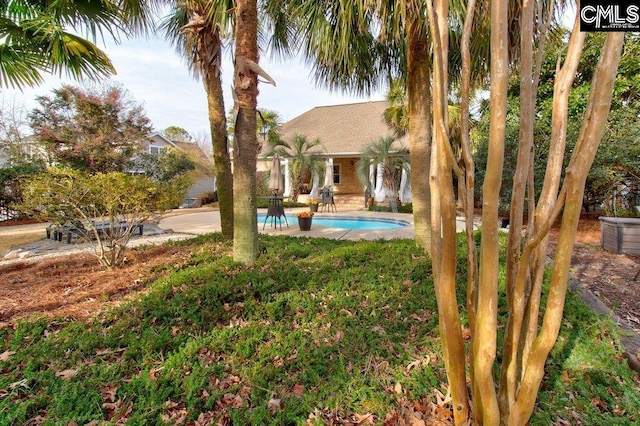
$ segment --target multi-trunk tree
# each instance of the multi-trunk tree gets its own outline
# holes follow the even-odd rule
[[[427,134],[427,152],[418,153],[419,161],[413,159],[419,148],[411,144],[412,177],[428,175],[417,179],[430,182],[431,202],[414,184],[414,202],[430,205],[431,256],[439,308],[440,330],[456,425],[471,420],[480,424],[525,424],[532,412],[544,370],[544,362],[557,337],[566,294],[569,265],[582,200],[585,179],[602,136],[623,41],[622,34],[608,34],[600,63],[596,67],[580,136],[569,161],[564,181],[560,180],[565,148],[567,97],[584,36],[576,29],[569,40],[567,58],[557,73],[550,154],[540,199],[533,197],[532,131],[539,67],[554,5],[526,1],[515,4],[502,0],[467,4],[467,16],[458,4],[445,0],[406,2],[363,1],[337,0],[328,2],[292,2],[303,20],[307,17],[302,46],[315,65],[316,78],[330,86],[363,91],[380,82],[380,76],[406,73],[409,102],[409,137]],[[472,64],[490,64],[490,87],[491,121],[487,164],[482,194],[482,233],[480,247],[476,247],[472,228],[474,168],[469,139],[469,100],[472,84],[480,76]],[[521,75],[521,130],[511,209],[511,225],[506,265],[499,264],[498,209],[504,162],[507,109],[508,77],[516,65]],[[466,347],[460,330],[463,324],[456,300],[456,198],[453,184],[454,175],[461,184],[458,191],[467,219],[468,269],[467,313],[472,338]],[[460,75],[462,110],[461,161],[457,161],[452,147],[447,108],[450,94],[450,82],[458,73],[451,60],[450,50],[463,58]],[[500,376],[495,376],[499,329],[497,321],[500,268],[506,266],[509,322],[505,333]],[[560,238],[551,274],[546,305],[540,306],[548,230],[562,212]],[[484,40],[479,28],[490,26],[490,59],[474,53]],[[525,201],[530,213],[524,234]],[[416,234],[426,233],[418,224],[416,216]],[[430,171],[424,162],[430,156]]]
[[[581,132],[561,182],[561,172],[565,156],[567,99],[584,40],[577,21],[568,43],[567,57],[557,73],[554,97],[553,132],[541,197],[536,200],[533,194],[533,126],[539,57],[534,56],[534,39],[540,52],[550,14],[537,15],[533,2],[524,2],[518,16],[521,24],[520,67],[521,83],[521,125],[517,164],[514,172],[511,205],[511,225],[507,250],[506,277],[506,292],[508,319],[502,351],[501,372],[498,379],[494,373],[498,349],[499,251],[498,218],[499,196],[504,166],[505,135],[509,71],[512,63],[507,49],[509,36],[509,4],[505,0],[491,3],[491,126],[486,170],[482,193],[482,232],[479,258],[474,259],[475,243],[469,234],[469,270],[479,272],[469,276],[467,312],[471,337],[468,349],[470,386],[468,390],[462,337],[456,332],[462,326],[455,300],[455,216],[450,209],[453,198],[452,175],[464,176],[453,161],[447,138],[446,121],[435,122],[432,171],[432,188],[440,192],[432,198],[432,225],[443,231],[434,234],[433,267],[439,305],[441,337],[450,386],[456,424],[463,424],[470,416],[474,423],[521,425],[526,424],[534,408],[536,398],[544,373],[545,361],[557,338],[562,319],[572,250],[581,208],[586,178],[602,136],[611,102],[614,82],[624,40],[624,33],[612,33],[608,35],[593,77]],[[542,305],[543,280],[549,228],[558,218],[560,222],[559,238],[549,281],[546,304]],[[437,65],[446,62],[446,50],[436,48],[435,75],[443,75],[443,68]],[[473,3],[470,3],[463,41],[468,46]],[[446,95],[434,95],[434,111],[446,108]],[[473,204],[473,190],[468,187],[461,193],[466,194],[466,207]],[[523,225],[526,200],[529,214],[526,229]],[[463,54],[468,67],[469,56],[467,46]],[[473,161],[465,155],[467,167],[473,167]],[[432,28],[431,35],[437,38],[438,28]],[[471,220],[471,209],[466,209],[467,221]],[[434,87],[441,85],[436,77]]]

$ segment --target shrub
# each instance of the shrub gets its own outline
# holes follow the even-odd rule
[[[50,169],[45,173],[37,175],[26,180],[23,188],[24,202],[15,206],[17,210],[36,215],[55,224],[68,227],[85,240],[96,240],[95,254],[102,266],[108,269],[119,266],[123,260],[126,247],[134,231],[152,214],[164,211],[179,203],[184,195],[185,187],[179,179],[166,183],[158,182],[144,176],[134,176],[119,172],[99,173],[92,175],[69,169]]]
[[[206,192],[202,192],[199,196],[201,200],[201,204],[204,205],[202,206],[214,203],[218,201],[218,196],[217,191],[204,191]]]

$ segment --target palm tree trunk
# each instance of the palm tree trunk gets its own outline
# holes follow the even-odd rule
[[[231,161],[228,146],[228,141],[222,84],[219,73],[216,77],[215,72],[211,71],[205,73],[205,87],[207,95],[209,118],[212,139],[214,163],[214,171],[216,179],[218,201],[221,220],[222,233],[224,240],[231,240],[234,234],[233,217],[233,178],[231,170]]]
[[[412,201],[415,231],[415,241],[417,246],[425,249],[431,256],[431,227],[430,223],[431,211],[430,189],[429,184],[431,145],[431,108],[429,48],[426,31],[417,21],[418,13],[407,9],[408,22],[407,27],[408,42],[407,63],[408,128],[410,160],[412,168],[411,177]],[[407,8],[410,9],[410,2],[407,2]]]
[[[251,71],[247,65],[247,60],[258,63],[257,28],[257,7],[256,0],[238,0],[236,4],[236,41],[234,90],[237,98],[235,108],[237,112],[236,122],[234,128],[234,177],[233,181],[234,195],[234,260],[251,266],[257,258],[258,252],[258,242],[256,196],[257,139],[256,135],[257,83],[257,74]]]

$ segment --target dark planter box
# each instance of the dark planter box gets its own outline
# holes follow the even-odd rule
[[[621,254],[621,253],[635,255],[640,255],[640,218],[628,218],[600,217],[601,227],[601,245],[603,249],[614,253]]]

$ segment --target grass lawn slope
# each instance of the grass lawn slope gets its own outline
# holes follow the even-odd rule
[[[438,336],[437,311],[429,261],[410,241],[347,242],[331,240],[260,236],[262,252],[255,267],[247,268],[232,262],[230,245],[220,242],[220,235],[214,234],[180,244],[191,253],[186,264],[155,266],[171,272],[164,279],[154,283],[135,300],[89,322],[34,319],[0,331],[0,424],[100,425],[105,424],[275,425],[304,424],[415,424],[447,424],[452,420]],[[628,425],[640,423],[640,387],[638,378],[623,361],[614,327],[609,321],[590,312],[578,299],[570,295],[560,338],[550,358],[532,424]],[[465,277],[459,276],[460,307],[463,303]]]

